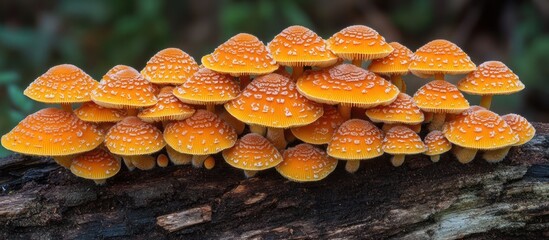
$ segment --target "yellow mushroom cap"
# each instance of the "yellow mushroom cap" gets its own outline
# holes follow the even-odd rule
[[[343,123],[333,135],[331,140],[328,144],[327,150],[327,154],[335,158],[347,160],[358,160],[374,158],[383,155],[382,144],[384,134],[381,130],[371,123],[360,119],[352,119]]]
[[[435,155],[439,155],[449,151],[452,148],[452,144],[446,139],[441,131],[436,130],[427,134],[427,135],[424,140],[425,145],[427,146],[427,151],[424,153],[429,156]]]
[[[279,173],[286,178],[292,181],[300,182],[319,181],[326,177],[335,170],[338,160],[327,155],[324,151],[309,144],[303,143],[284,151],[283,156],[283,161],[275,168]]]
[[[524,84],[520,81],[518,76],[511,71],[506,65],[498,61],[488,61],[478,66],[478,69],[470,73],[463,79],[458,82],[457,88],[464,92],[475,95],[500,95],[509,94],[521,91],[525,88]]]
[[[522,145],[526,143],[531,140],[534,136],[536,131],[534,127],[529,123],[527,119],[517,114],[509,114],[502,116],[503,120],[510,126],[514,133],[518,135],[519,139],[519,141],[513,145],[517,146]]]
[[[452,143],[465,148],[485,150],[497,149],[514,145],[519,141],[519,137],[505,121],[497,114],[488,110],[479,110],[471,113],[465,117],[448,123],[444,125],[443,132],[446,138]]]
[[[73,159],[70,169],[73,174],[79,177],[87,179],[96,180],[106,179],[112,177],[118,173],[121,168],[121,164],[119,160],[118,160],[109,153],[101,148],[96,149],[82,154]]]
[[[134,71],[135,74],[139,73],[137,70],[129,66],[125,65],[116,65],[107,71],[103,77],[102,76],[101,82],[108,81],[112,80],[111,76],[115,75],[119,72],[126,70],[129,70]]]
[[[474,106],[471,106],[466,110],[460,113],[454,114],[448,114],[446,118],[446,122],[450,122],[463,118],[467,116],[473,112],[480,110],[486,110],[486,108],[476,105],[472,105]]]
[[[260,75],[270,73],[278,69],[278,65],[269,52],[264,44],[256,37],[250,34],[241,33],[234,36],[216,48],[213,53],[202,57],[201,63],[207,68],[217,72],[231,74],[232,76],[249,75]]]
[[[406,75],[409,71],[408,67],[410,63],[413,53],[411,50],[397,42],[392,42],[388,44],[395,49],[390,54],[382,58],[375,59],[369,64],[368,69],[370,71],[378,74],[389,75]]]
[[[214,154],[231,147],[234,145],[237,139],[237,135],[234,129],[228,124],[219,118],[213,113],[203,110],[197,110],[194,115],[184,120],[170,123],[165,127],[164,134],[164,138],[168,145],[178,152],[187,154],[198,155],[205,155]]]
[[[476,66],[465,52],[455,44],[446,40],[434,40],[419,48],[412,57],[409,69],[414,75],[421,77],[428,77],[433,75],[436,73],[457,75],[458,74],[465,74],[476,70]]]
[[[268,127],[285,128],[307,125],[315,121],[322,116],[323,110],[321,105],[309,100],[301,95],[297,90],[294,83],[288,78],[281,75],[272,73],[255,78],[242,92],[239,97],[226,103],[225,108],[231,115],[243,122],[250,124],[254,124]]]
[[[238,83],[236,83],[230,75],[215,72],[206,68],[201,68],[181,85],[174,89],[173,94],[183,102],[190,104],[196,104],[200,105],[211,104],[222,104],[235,98],[240,94],[240,87]]]
[[[292,128],[291,127],[291,131],[294,135],[296,137],[304,142],[312,144],[327,144],[331,140],[334,133],[338,128],[345,120],[334,106],[328,105],[323,106],[324,111],[322,116],[314,122],[310,124],[303,126]]]
[[[173,84],[177,85],[183,83],[188,78],[192,76],[198,69],[198,65],[192,56],[177,48],[166,48],[155,54],[147,63],[141,72],[144,78],[155,84]]]
[[[103,133],[92,124],[81,120],[71,113],[66,112],[62,110],[53,108],[46,108],[28,116],[23,120],[13,129],[2,137],[1,142],[2,146],[9,150],[20,153],[29,155],[48,156],[66,156],[89,151],[100,145],[104,139]]]
[[[87,74],[79,68],[70,64],[63,64],[52,67],[45,73],[32,82],[24,91],[24,95],[38,102],[51,103],[78,103],[91,101],[89,92],[98,86],[98,82],[93,79]]]
[[[297,81],[297,90],[306,97],[314,101],[327,104],[339,104],[355,106],[365,108],[388,104],[395,100],[399,93],[398,88],[386,80],[368,71],[350,64],[341,64],[329,68],[313,71],[306,71]]]
[[[459,113],[469,109],[469,104],[461,92],[452,84],[446,81],[440,80],[436,80],[428,83],[423,86],[414,94],[413,99],[417,105],[422,110],[426,112],[443,113]]]
[[[396,155],[409,155],[422,153],[427,151],[427,146],[423,142],[419,136],[419,135],[409,128],[402,126],[395,126],[388,131],[385,135],[385,137],[383,140],[383,151],[389,154]]]
[[[84,121],[89,122],[99,123],[110,122],[117,122],[123,119],[127,116],[127,111],[122,110],[120,109],[116,109],[106,108],[96,104],[92,102],[83,103],[78,109],[74,110],[74,114],[79,118]]]
[[[121,109],[146,107],[155,105],[158,101],[153,91],[152,84],[143,78],[143,76],[133,69],[125,69],[114,74],[108,75],[111,79],[102,80],[97,88],[92,91],[91,96],[92,100],[97,104],[104,107]]]
[[[314,66],[323,67],[332,65],[336,63],[339,58],[329,50],[327,48],[324,40],[310,29],[297,25],[295,26],[290,26],[274,37],[274,39],[267,45],[273,57],[280,65],[289,66]]]
[[[170,86],[167,86],[162,88],[158,96],[158,102],[153,106],[143,109],[138,115],[143,121],[148,122],[183,120],[193,115],[195,111],[195,109],[188,105],[183,103],[177,98],[174,96],[173,92],[174,88]]]
[[[109,129],[105,139],[105,145],[111,153],[123,156],[135,156],[151,154],[160,151],[166,145],[163,139],[161,131],[152,124],[144,122],[138,118],[133,116],[131,116],[124,119]]]
[[[246,170],[263,170],[274,167],[280,163],[283,159],[281,155],[274,145],[261,135],[254,133],[250,133],[238,139],[232,148],[226,149],[222,152],[223,157],[228,164],[236,168]]]
[[[410,96],[404,93],[400,93],[394,102],[388,105],[384,106],[379,106],[372,108],[366,110],[366,115],[374,122],[380,122],[392,124],[396,123],[400,123],[412,125],[418,124],[424,122],[424,115],[423,113]]]
[[[393,51],[393,47],[385,42],[385,40],[378,32],[371,28],[363,25],[356,25],[347,27],[336,33],[331,37],[327,41],[328,48],[341,58],[348,60],[367,60],[385,57]]]

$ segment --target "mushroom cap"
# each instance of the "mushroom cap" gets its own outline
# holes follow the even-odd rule
[[[49,156],[66,156],[89,151],[100,145],[104,139],[103,133],[92,124],[81,120],[73,114],[54,108],[46,108],[39,111],[28,116],[23,120],[13,129],[8,133],[1,137],[1,145],[8,150],[28,155]]]
[[[249,133],[239,139],[232,148],[226,149],[222,152],[223,157],[228,164],[236,168],[244,170],[263,170],[274,167],[280,163],[283,159],[281,155],[274,145],[261,135],[254,133]]]
[[[213,53],[202,57],[201,62],[207,68],[217,72],[229,74],[233,76],[250,75],[260,75],[270,73],[278,69],[278,65],[263,43],[256,37],[250,34],[245,33],[241,33],[234,36],[216,48]]]
[[[459,74],[466,74],[475,70],[476,70],[476,66],[465,52],[455,44],[446,40],[437,39],[430,42],[417,49],[412,57],[409,69],[414,75],[425,78],[433,75],[436,73],[456,75]]]
[[[296,26],[290,26],[274,37],[273,39],[267,46],[276,61],[281,65],[294,67],[295,66],[314,66],[323,67],[332,65],[336,63],[338,59],[327,47],[325,41],[319,36],[311,30],[302,26]]]
[[[101,81],[98,87],[91,92],[91,99],[97,104],[104,107],[121,109],[147,107],[155,105],[158,101],[153,91],[154,91],[151,83],[144,79],[143,76],[133,69],[126,69],[113,74],[108,75],[109,78]]]
[[[292,181],[301,182],[320,181],[326,177],[335,170],[338,160],[327,155],[324,151],[309,144],[303,143],[294,147],[286,149],[283,154],[283,160],[280,164],[276,166],[276,170],[284,177]]]
[[[230,75],[215,72],[206,68],[201,68],[181,85],[174,89],[173,94],[183,102],[190,104],[206,105],[207,104],[223,104],[226,102],[236,98],[240,93],[240,87],[238,83],[236,83]]]
[[[465,148],[485,150],[499,149],[504,147],[511,146],[519,142],[519,138],[517,134],[513,132],[512,128],[497,114],[488,110],[479,110],[471,113],[465,117],[455,120],[444,125],[443,130],[444,135],[451,143]]]
[[[350,64],[341,64],[329,68],[313,71],[307,71],[297,80],[297,90],[306,97],[314,101],[327,104],[339,104],[355,106],[365,108],[389,104],[397,98],[399,92],[398,88],[386,80],[368,71]]]
[[[429,156],[435,155],[439,155],[449,151],[452,147],[452,144],[446,139],[441,131],[435,130],[427,134],[424,140],[425,145],[427,146],[427,151],[424,153]]]
[[[147,123],[136,117],[131,116],[124,119],[109,129],[105,139],[105,145],[111,153],[123,156],[135,156],[151,154],[160,151],[166,144],[162,136],[162,132],[152,124]]]
[[[93,102],[85,102],[80,107],[74,110],[74,114],[79,118],[84,121],[89,122],[99,123],[110,122],[117,122],[121,120],[127,116],[127,111],[119,109],[106,108],[96,104]]]
[[[227,111],[233,116],[243,122],[250,124],[254,124],[268,127],[285,128],[307,125],[315,121],[322,116],[323,110],[321,105],[307,99],[298,92],[294,83],[288,78],[281,75],[272,73],[255,78],[242,92],[237,98],[228,102],[224,105]]]
[[[102,78],[101,81],[102,82],[113,80],[111,77],[111,76],[116,74],[122,71],[127,70],[131,70],[135,72],[136,74],[139,73],[137,70],[132,67],[126,65],[122,65],[121,64],[117,65],[108,70]]]
[[[423,113],[410,96],[404,93],[400,93],[395,100],[391,104],[383,106],[379,106],[372,108],[366,110],[366,115],[374,122],[380,122],[392,124],[396,123],[400,123],[412,125],[419,124],[424,121],[424,115]]]
[[[419,134],[421,131],[422,123],[410,125],[408,124],[396,123],[392,124],[388,123],[384,123],[381,129],[383,132],[387,132],[388,131],[392,128],[396,126],[403,126],[409,128],[415,132]]]
[[[466,110],[460,113],[454,114],[448,114],[446,117],[446,122],[449,122],[457,120],[467,116],[473,112],[480,110],[486,110],[486,108],[476,105],[472,105],[474,106],[471,106]]]
[[[334,133],[338,128],[345,120],[334,106],[328,105],[323,105],[323,115],[318,119],[312,123],[307,125],[293,128],[291,130],[295,137],[307,143],[319,145],[322,144],[327,144],[331,140]]]
[[[138,115],[143,121],[148,122],[168,121],[181,120],[185,119],[193,115],[196,110],[192,107],[183,103],[173,95],[174,87],[168,86],[164,86],[161,90],[158,96],[158,102],[153,106],[143,109]]]
[[[106,151],[100,148],[96,148],[96,149],[89,152],[84,153],[74,158],[70,167],[71,172],[75,175],[79,177],[87,179],[96,180],[106,179],[112,177],[118,173],[121,168],[121,163],[116,158]]]
[[[455,85],[443,80],[436,80],[428,83],[423,86],[414,94],[413,99],[419,108],[425,112],[444,113],[459,113],[469,109],[469,103]]]
[[[328,144],[327,150],[327,154],[335,158],[347,160],[358,160],[374,158],[383,155],[382,144],[384,134],[381,130],[371,123],[367,121],[359,119],[351,119],[342,124],[333,135],[331,140]]]
[[[395,49],[390,54],[382,58],[375,59],[369,64],[368,69],[370,71],[378,74],[389,75],[406,75],[409,71],[408,67],[410,63],[413,53],[411,50],[397,42],[392,42],[388,44]]]
[[[383,152],[394,155],[409,155],[422,153],[427,151],[427,146],[423,142],[419,136],[414,131],[407,127],[401,126],[395,126],[388,131],[385,135],[385,137],[383,140]]]
[[[524,144],[531,140],[534,136],[536,131],[534,127],[529,123],[527,119],[517,114],[509,114],[502,116],[503,120],[510,126],[514,133],[518,135],[519,139],[519,141],[513,145],[516,146],[522,145]]]
[[[24,91],[24,95],[36,101],[46,103],[78,103],[91,101],[89,92],[98,86],[98,82],[93,79],[81,69],[71,64],[61,64],[53,67],[33,81]]]
[[[367,60],[385,57],[394,50],[393,46],[386,43],[385,40],[378,32],[371,28],[363,25],[356,25],[347,27],[336,33],[326,41],[329,49],[334,52],[338,56],[347,60]]]
[[[501,95],[510,94],[521,91],[525,88],[524,84],[520,81],[518,76],[502,62],[496,61],[487,61],[478,66],[477,70],[470,73],[463,79],[458,82],[458,89],[469,94],[476,95]]]
[[[140,71],[144,78],[153,83],[158,84],[172,84],[176,85],[181,84],[195,73],[199,69],[198,65],[192,56],[177,48],[166,48],[157,53],[148,61],[146,66]]]
[[[165,127],[164,134],[164,138],[168,145],[178,152],[187,154],[198,155],[205,155],[214,154],[231,147],[235,144],[237,137],[236,131],[228,124],[219,118],[213,113],[203,110],[197,110],[194,115],[184,120],[170,123]]]

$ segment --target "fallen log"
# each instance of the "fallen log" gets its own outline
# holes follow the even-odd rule
[[[335,172],[323,181],[303,184],[290,182],[282,178],[273,170],[258,173],[257,177],[246,179],[241,172],[218,161],[218,165],[214,170],[194,169],[190,166],[173,166],[146,171],[123,171],[102,186],[96,186],[93,182],[75,177],[68,170],[58,167],[49,159],[13,155],[0,161],[0,239],[7,239],[218,239],[310,239],[326,238],[355,239],[373,238],[424,239],[507,239],[511,238],[532,239],[549,238],[549,124],[534,124],[538,133],[531,142],[519,148],[513,148],[507,158],[499,164],[490,164],[478,158],[469,164],[463,165],[446,153],[438,163],[433,163],[425,156],[410,156],[401,168],[392,167],[387,156],[366,162],[355,175],[346,173],[341,163]]]

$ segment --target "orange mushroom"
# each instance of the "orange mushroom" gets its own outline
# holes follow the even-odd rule
[[[123,119],[127,116],[127,112],[121,109],[116,109],[106,108],[96,104],[93,102],[87,102],[82,104],[79,108],[75,109],[74,114],[79,118],[84,121],[94,123],[98,125],[99,129],[106,133],[110,127],[111,127],[117,122]]]
[[[385,134],[385,138],[383,140],[383,148],[382,146],[384,152],[393,155],[391,162],[393,166],[398,167],[404,163],[406,155],[410,155],[423,153],[427,151],[427,147],[416,133],[410,129],[406,127],[401,126],[397,126],[392,128]]]
[[[337,166],[338,160],[327,155],[324,151],[309,144],[303,143],[288,149],[283,152],[283,161],[275,167],[276,169],[281,175],[289,180],[297,182],[304,182],[319,181],[327,177],[330,173],[334,171]]]
[[[396,126],[403,126],[409,128],[413,131],[419,134],[421,132],[421,128],[422,128],[421,124],[416,124],[412,125],[397,123],[384,123],[382,127],[381,128],[382,131],[386,133],[388,131],[392,128]]]
[[[314,122],[308,125],[298,127],[290,128],[293,135],[304,142],[318,145],[323,144],[327,144],[331,140],[334,133],[344,121],[345,121],[336,108],[330,105],[324,105],[323,107],[324,111],[323,115],[318,119]]]
[[[163,168],[168,166],[169,162],[169,161],[168,157],[164,154],[160,154],[157,156],[156,163],[159,167],[163,167]]]
[[[157,53],[147,62],[146,66],[142,69],[141,73],[145,79],[155,84],[166,84],[177,85],[181,84],[195,73],[199,69],[197,64],[193,57],[181,50],[176,48],[166,48]]]
[[[510,127],[517,136],[518,136],[519,140],[518,142],[510,146],[500,149],[486,151],[483,155],[484,159],[489,162],[498,162],[504,159],[507,154],[512,146],[519,146],[524,144],[531,140],[534,136],[536,131],[534,127],[523,117],[517,114],[508,114],[501,117]]]
[[[158,102],[154,105],[150,107],[145,108],[139,112],[138,117],[144,121],[149,123],[156,122],[161,122],[181,120],[185,119],[193,115],[195,111],[195,109],[188,105],[181,102],[173,93],[175,87],[168,86],[164,86],[160,91],[158,97]]]
[[[98,185],[106,184],[106,179],[110,178],[114,176],[118,173],[121,168],[120,160],[118,160],[109,153],[101,148],[96,149],[91,151],[80,155],[74,158],[70,166],[70,169],[73,174],[79,177],[92,180]]]
[[[227,149],[222,152],[223,157],[228,164],[238,169],[244,170],[245,176],[248,177],[252,177],[259,171],[275,167],[283,160],[282,156],[276,148],[276,147],[261,135],[254,133],[249,133],[238,140],[232,148]]]
[[[424,78],[434,76],[434,80],[444,80],[444,75],[450,74],[453,75],[466,74],[475,70],[476,70],[476,66],[465,52],[455,44],[446,40],[437,39],[439,40],[434,40],[417,49],[412,58],[408,69],[415,75]]]
[[[374,59],[368,67],[368,70],[375,73],[388,76],[393,84],[398,87],[401,92],[406,92],[406,83],[402,80],[402,76],[408,74],[409,70],[408,69],[413,53],[411,50],[397,42],[388,43],[395,49],[390,54],[382,58]]]
[[[421,124],[424,120],[424,115],[423,113],[410,96],[404,93],[400,93],[395,100],[391,104],[383,106],[379,106],[372,108],[366,110],[366,115],[374,122],[382,122],[385,124],[402,124],[419,126],[421,130]]]
[[[446,139],[441,131],[436,130],[429,133],[428,133],[424,140],[425,145],[426,145],[428,150],[424,153],[425,155],[430,156],[431,161],[434,162],[438,162],[440,158],[440,155],[447,152],[452,148],[452,144]]]

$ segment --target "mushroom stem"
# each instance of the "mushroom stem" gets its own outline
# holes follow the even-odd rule
[[[304,70],[304,67],[302,66],[296,66],[292,68],[292,74],[291,78],[295,81],[297,81],[297,80],[302,74]]]
[[[492,99],[492,95],[484,95],[481,97],[480,106],[481,106],[489,110],[491,105]]]
[[[204,163],[204,167],[208,170],[210,170],[214,168],[216,164],[215,160],[212,156],[208,156],[205,160]]]
[[[135,168],[135,167],[132,162],[131,158],[128,156],[124,156],[126,157],[122,157],[123,160],[125,164],[129,171],[133,171]]]
[[[430,112],[424,112],[424,123],[430,123],[433,119],[434,114]]]
[[[93,181],[97,184],[95,185],[104,185],[106,183],[106,179],[96,179]]]
[[[230,114],[223,108],[223,109],[218,115],[218,116],[235,129],[237,133],[237,135],[241,135],[243,132],[245,128],[245,124],[241,121],[237,119],[233,116]]]
[[[454,155],[455,155],[459,162],[465,164],[471,162],[475,157],[478,150],[477,149],[473,149],[465,148],[458,146],[454,146],[453,151]]]
[[[398,167],[402,165],[404,163],[405,159],[405,155],[398,154],[400,155],[395,155],[391,158],[391,162],[393,166]]]
[[[401,87],[400,92],[405,93],[406,93],[407,89],[407,86],[405,81],[403,80],[401,81],[401,85],[402,89]]]
[[[297,139],[290,129],[286,129],[285,132],[285,138],[287,142],[287,143],[291,143],[295,141]]]
[[[340,104],[339,106],[338,104],[338,109],[344,120],[349,120],[351,118],[352,106],[350,105],[346,105]]]
[[[352,64],[358,67],[362,67],[362,60],[358,59],[353,59],[352,62]]]
[[[130,157],[132,164],[136,167],[141,170],[149,170],[153,169],[156,165],[156,160],[153,156],[147,155],[143,155],[139,156],[134,156]]]
[[[253,133],[260,134],[258,135],[265,136],[267,129],[264,127],[259,125],[255,125],[253,124],[248,127],[250,127],[250,131]]]
[[[209,111],[215,114],[216,113],[215,106],[214,104],[207,104],[206,107],[207,111]]]
[[[248,75],[243,75],[239,76],[239,77],[241,89],[244,89],[250,82],[250,76]]]
[[[433,118],[428,128],[430,130],[428,131],[441,130],[446,118],[446,113],[434,113],[433,116]]]
[[[137,110],[139,109],[134,108],[130,108],[132,109],[128,109],[127,112],[128,116],[137,116],[139,111]]]
[[[192,160],[192,155],[182,153],[178,152],[168,145],[166,145],[166,150],[169,158],[171,162],[175,165],[186,165],[191,164]]]
[[[431,161],[434,162],[438,162],[440,159],[440,155],[433,155],[431,156],[430,157]]]
[[[244,170],[244,175],[248,178],[254,177],[258,171],[252,170]]]
[[[192,163],[193,167],[198,168],[202,168],[206,159],[210,155],[193,155],[192,158]]]
[[[402,76],[400,75],[391,75],[391,83],[397,87],[402,93],[403,91],[402,92],[403,87],[403,83]]]
[[[268,128],[267,134],[266,138],[272,142],[275,147],[279,150],[283,150],[286,147],[287,143],[284,136],[284,129],[282,128]]]
[[[360,161],[356,160],[348,160],[347,162],[346,160],[345,170],[350,173],[354,173],[359,170],[360,165]]]
[[[434,76],[434,80],[444,80],[442,81],[446,80],[444,78],[444,74],[442,73],[435,73]]]
[[[67,103],[61,103],[61,108],[65,111],[71,113],[73,112],[72,105],[73,104]]]
[[[511,147],[506,147],[504,148],[486,151],[483,155],[483,159],[484,159],[488,162],[492,163],[496,163],[502,161],[507,155]]]
[[[56,156],[52,157],[56,163],[68,169],[69,169],[75,156],[76,155],[70,155],[66,156]]]

